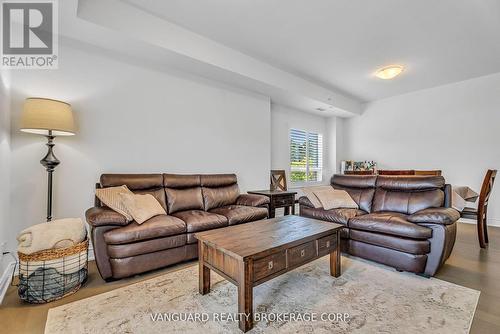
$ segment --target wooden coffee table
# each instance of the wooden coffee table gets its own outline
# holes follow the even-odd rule
[[[278,218],[270,219],[197,233],[195,235],[198,240],[199,254],[199,292],[204,295],[210,291],[210,270],[214,271],[238,287],[238,313],[247,315],[239,317],[239,328],[245,332],[253,328],[253,287],[323,256],[330,254],[330,272],[332,276],[337,277],[341,275],[340,250],[340,229],[343,225],[297,216],[286,216]]]

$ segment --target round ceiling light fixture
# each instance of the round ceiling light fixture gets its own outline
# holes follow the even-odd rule
[[[395,78],[397,76],[403,72],[404,68],[403,66],[399,65],[390,65],[380,69],[375,72],[375,76],[381,79],[382,79],[386,80]]]

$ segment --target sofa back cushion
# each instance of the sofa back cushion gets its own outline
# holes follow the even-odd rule
[[[211,209],[227,205],[230,205],[235,203],[240,193],[237,182],[237,178],[235,174],[216,174],[212,175],[200,175],[202,188],[204,206],[207,211]]]
[[[163,174],[163,182],[165,187],[165,191],[168,209],[168,213],[172,214],[179,211],[192,210],[203,210],[204,208],[201,186],[199,175]]]
[[[135,194],[151,194],[160,204],[166,211],[167,209],[165,194],[163,187],[163,176],[160,174],[102,174],[100,178],[100,183],[102,187],[115,187],[125,185]]]
[[[352,198],[357,204],[361,210],[368,212],[372,212],[372,202],[375,192],[377,176],[367,175],[345,175],[335,174],[331,180],[331,184],[334,189],[345,190]]]
[[[442,176],[379,176],[377,180],[377,189],[373,200],[372,211],[375,212],[388,211],[399,212],[405,214],[412,214],[421,210],[433,207],[442,207],[444,204],[444,190],[445,181]]]

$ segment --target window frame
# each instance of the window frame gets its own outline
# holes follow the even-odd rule
[[[314,130],[309,130],[301,129],[294,127],[290,127],[288,133],[288,169],[290,177],[290,185],[294,188],[296,188],[318,184],[322,184],[323,180],[324,164],[324,139],[323,141],[324,136],[321,132]],[[297,169],[292,169],[291,149],[291,139],[292,131],[297,131],[304,132],[306,136],[305,141],[306,139],[306,167],[305,165],[306,181],[292,181],[292,171],[301,171]],[[318,158],[321,162],[321,167],[311,167],[309,163],[309,138],[310,134],[317,135],[321,142],[321,146],[318,152]],[[310,171],[315,171],[319,173],[319,180],[307,180]]]

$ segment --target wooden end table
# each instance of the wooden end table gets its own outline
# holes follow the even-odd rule
[[[210,292],[210,270],[214,271],[238,287],[238,314],[243,315],[239,319],[239,328],[245,332],[253,328],[253,288],[269,280],[323,256],[330,255],[330,275],[338,278],[341,274],[340,245],[340,230],[343,225],[302,217],[290,216],[264,220],[197,233],[194,235],[198,239],[199,255],[199,293],[204,295]]]
[[[249,194],[256,194],[265,196],[269,197],[270,201],[269,206],[269,218],[275,218],[275,209],[284,207],[284,215],[290,215],[290,207],[291,209],[292,215],[295,215],[295,196],[298,192],[291,191],[269,190],[257,190],[255,191],[248,191]]]

